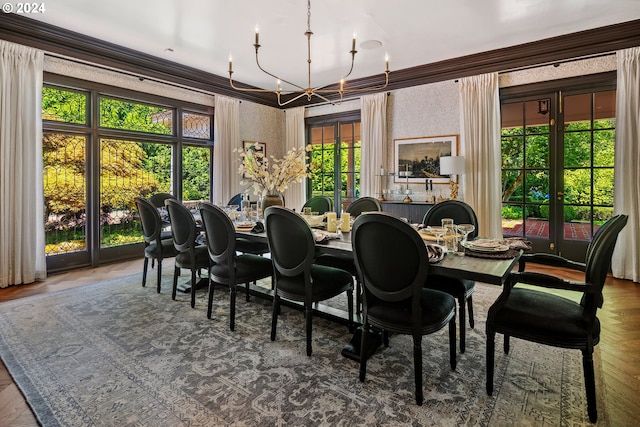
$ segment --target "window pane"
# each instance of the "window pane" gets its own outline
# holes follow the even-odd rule
[[[564,174],[564,201],[566,204],[587,205],[591,204],[591,169],[565,169]]]
[[[576,167],[589,167],[591,164],[591,132],[566,132],[564,139],[564,166],[569,168]]]
[[[87,120],[87,95],[83,93],[47,87],[43,87],[42,92],[42,119],[45,120],[77,124],[86,124]]]
[[[147,197],[163,188],[167,188],[168,184],[161,181],[165,177],[159,177],[154,173],[149,161],[144,162],[147,152],[164,152],[170,156],[170,150],[153,149],[160,144],[110,139],[101,139],[100,144],[100,238],[101,247],[109,247],[142,241],[140,223],[134,220],[133,216],[136,211],[134,200],[137,196]],[[164,163],[171,161],[165,159]]]
[[[525,103],[525,114],[526,112],[525,121],[526,127],[525,129],[527,134],[532,134],[549,133],[549,107],[550,103],[548,99],[539,100],[529,101]]]
[[[502,132],[508,131],[510,135],[524,135],[523,124],[523,108],[521,102],[516,103],[502,104],[501,109]]]
[[[523,136],[517,136],[515,137],[503,137],[501,141],[502,163],[502,168],[523,168],[523,151],[524,153],[523,144]]]
[[[210,181],[211,147],[185,146],[182,151],[182,156],[183,160],[182,167],[182,197],[184,201],[197,201],[210,199]]]
[[[183,112],[182,117],[182,128],[183,136],[193,138],[212,140],[212,116],[210,115],[200,114],[188,112]]]
[[[605,92],[598,92],[594,94],[594,128],[599,129],[607,128],[614,129],[616,124],[616,91],[607,91]]]
[[[614,168],[603,168],[601,169],[594,169],[593,174],[593,182],[594,192],[593,203],[594,205],[609,206],[613,206],[614,178]]]
[[[615,134],[615,130],[594,131],[594,166],[601,166],[614,167],[614,156]]]
[[[549,165],[549,140],[548,135],[541,135],[537,136],[527,136],[525,141],[526,151],[526,168],[547,168]]]
[[[53,255],[87,250],[86,249],[86,136],[68,135],[56,133],[44,133],[43,138],[43,146],[45,219],[46,255]]]
[[[105,98],[100,98],[100,126],[102,127],[168,135],[172,135],[172,130],[173,110],[151,105],[128,102]]]

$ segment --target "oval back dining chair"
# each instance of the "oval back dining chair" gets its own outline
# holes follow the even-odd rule
[[[449,328],[449,354],[451,370],[456,370],[456,353],[455,300],[451,295],[437,290],[429,289],[423,286],[428,277],[429,264],[426,246],[416,230],[403,220],[382,212],[374,212],[369,214],[359,216],[354,223],[351,240],[356,265],[363,288],[363,328],[360,349],[360,367],[359,380],[365,382],[368,341],[372,326],[383,330],[385,345],[388,345],[387,332],[410,335],[413,339],[413,349],[416,404],[421,405],[423,401],[422,378],[422,336],[438,331],[448,324]]]
[[[458,300],[459,310],[460,346],[460,352],[464,354],[466,345],[466,311],[468,311],[469,323],[470,327],[474,329],[474,324],[472,296],[475,291],[475,282],[471,280],[450,278],[438,276],[432,276],[425,285],[430,288],[440,290],[449,293]],[[428,226],[440,226],[442,218],[452,218],[455,224],[474,224],[475,230],[469,234],[468,239],[474,239],[477,235],[478,221],[474,210],[467,204],[461,201],[455,200],[449,200],[437,204],[430,208],[426,213],[423,219],[423,225]]]
[[[493,391],[495,333],[504,334],[504,352],[508,354],[511,336],[521,339],[555,347],[581,350],[587,402],[587,410],[590,421],[595,423],[597,419],[595,380],[593,361],[593,348],[598,344],[600,335],[600,322],[596,315],[598,310],[603,304],[602,290],[610,268],[612,256],[618,235],[627,223],[627,215],[618,215],[611,218],[600,227],[587,249],[586,263],[579,263],[551,254],[536,254],[524,255],[520,258],[519,272],[509,274],[501,294],[488,311],[486,326],[487,343],[486,352],[487,369],[486,390],[490,396]],[[528,263],[568,268],[585,272],[584,283],[566,280],[552,275],[525,271]],[[581,292],[582,296],[579,302],[544,291],[544,288]],[[526,288],[517,285],[521,283],[528,284]]]
[[[195,307],[196,273],[200,270],[209,268],[209,259],[206,246],[200,245],[196,242],[197,230],[196,222],[190,210],[179,201],[175,199],[168,199],[164,201],[168,211],[172,229],[174,246],[177,252],[175,259],[175,263],[172,294],[172,300],[176,298],[178,276],[181,268],[188,269],[191,271],[191,308]]]
[[[163,238],[162,233],[163,224],[159,213],[156,207],[147,200],[141,197],[135,197],[135,203],[139,213],[142,225],[142,229],[145,248],[144,251],[144,261],[142,281],[142,286],[145,287],[149,260],[157,260],[157,293],[161,292],[162,262],[164,258],[174,257],[176,253],[171,237],[167,238]]]
[[[272,318],[271,341],[275,340],[276,335],[277,317],[280,310],[280,298],[304,303],[306,338],[306,356],[312,356],[312,325],[313,303],[329,299],[346,292],[347,296],[349,329],[353,329],[353,278],[349,272],[328,266],[314,264],[315,252],[315,241],[310,228],[305,220],[298,214],[286,208],[278,206],[270,206],[265,211],[265,226],[273,265],[275,284]]]
[[[346,207],[345,212],[350,213],[351,217],[354,218],[365,212],[369,212],[382,211],[382,206],[380,202],[375,198],[371,197],[360,197],[354,201]]]
[[[223,210],[208,202],[201,202],[200,211],[206,237],[206,243],[211,263],[209,271],[209,287],[207,317],[211,319],[214,288],[214,283],[228,286],[230,290],[230,304],[229,327],[234,331],[235,323],[235,318],[237,283],[245,283],[248,301],[250,282],[272,276],[273,272],[272,264],[270,259],[256,255],[250,254],[236,255],[236,235],[235,228],[231,220]]]
[[[317,212],[321,215],[327,212],[333,211],[333,203],[332,199],[327,196],[313,196],[305,202],[303,206],[300,211],[301,213],[305,207],[310,207],[312,212]]]

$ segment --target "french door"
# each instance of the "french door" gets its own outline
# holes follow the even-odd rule
[[[615,86],[604,85],[600,87],[572,88],[503,99],[502,104],[502,211],[503,233],[505,237],[523,237],[532,243],[534,251],[557,254],[578,261],[584,261],[586,248],[600,225],[613,215],[613,169],[615,130]]]

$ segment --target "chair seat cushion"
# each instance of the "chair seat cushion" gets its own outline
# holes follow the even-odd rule
[[[235,257],[236,267],[235,273],[237,283],[243,283],[271,276],[273,273],[272,261],[268,258],[263,257],[251,254],[244,254]],[[214,281],[224,284],[228,284],[230,279],[230,272],[227,266],[219,264],[214,264],[211,268],[211,276]]]
[[[581,347],[586,342],[588,334],[585,323],[582,319],[583,307],[579,304],[566,298],[540,291],[515,287],[511,291],[510,295],[505,305],[495,312],[494,322],[497,332],[506,333],[515,336],[565,347]],[[591,333],[594,340],[594,344],[598,342],[600,330],[600,323],[596,316]]]
[[[210,263],[208,254],[207,247],[202,245],[195,246],[195,268],[208,268]],[[175,266],[181,268],[190,268],[191,264],[191,258],[189,252],[184,252],[177,255],[175,259]]]
[[[162,253],[163,257],[170,257],[175,255],[175,250],[172,239],[165,239],[161,241],[162,249]],[[153,243],[145,247],[145,257],[150,258],[158,258],[160,255],[157,244]]]
[[[315,260],[316,264],[328,266],[336,268],[347,271],[353,276],[357,276],[357,272],[353,258],[346,257],[342,257],[334,255],[328,254],[322,254],[317,256]]]
[[[367,301],[367,315],[372,323],[382,325],[390,331],[401,333],[412,333],[412,318],[411,301],[407,300],[399,302],[384,302],[373,298],[375,299]],[[422,310],[422,317],[423,333],[429,333],[439,329],[446,324],[455,313],[455,300],[450,294],[432,289],[422,288],[421,293],[420,303]]]
[[[353,288],[353,282],[352,275],[347,271],[327,266],[313,264],[311,267],[312,289],[312,301],[321,301],[333,297]],[[279,277],[276,284],[277,292],[283,297],[299,301],[303,301],[305,297],[304,279],[301,275],[296,277]]]
[[[236,237],[236,251],[240,252],[252,254],[264,254],[269,252],[269,248],[267,243],[263,242],[253,241],[246,238],[240,237]]]
[[[471,280],[459,279],[435,275],[429,275],[425,284],[425,287],[445,292],[457,298],[463,295],[465,299],[472,295],[475,290],[475,282]]]

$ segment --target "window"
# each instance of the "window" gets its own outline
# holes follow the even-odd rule
[[[313,119],[308,119],[308,140],[313,148],[310,154],[310,161],[313,166],[312,176],[309,182],[308,197],[323,195],[333,198],[335,209],[344,209],[356,198],[360,196],[360,168],[361,154],[360,121],[359,114],[348,117]]]
[[[147,197],[157,192],[171,192],[183,200],[203,200],[211,197],[213,115],[211,108],[56,76],[44,86],[42,103],[46,247],[48,267],[51,271],[63,266],[96,264],[140,252],[132,245],[143,241],[134,201],[137,196]],[[91,114],[91,105],[97,105],[95,114]]]

